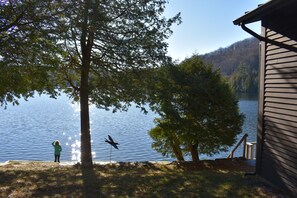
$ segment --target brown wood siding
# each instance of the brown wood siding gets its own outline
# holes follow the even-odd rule
[[[264,75],[260,89],[264,91],[263,102],[263,110],[262,114],[263,124],[261,131],[262,140],[261,153],[261,168],[260,175],[281,188],[288,190],[293,194],[297,194],[296,185],[297,187],[297,52],[289,50],[283,46],[269,43],[265,43],[265,50],[261,52],[264,57],[261,67],[264,68]],[[287,14],[283,13],[275,18],[268,19],[264,21],[265,33],[261,35],[266,37],[266,38],[297,48],[297,39],[290,35],[297,35],[297,29],[296,24],[292,25],[292,20],[286,20]],[[292,13],[288,12],[291,18]]]
[[[262,165],[262,175],[265,175],[265,178],[269,181],[275,184],[279,187],[284,189],[288,189],[291,193],[291,194],[295,195],[297,194],[296,185],[296,176],[295,178],[296,173],[288,170],[295,170],[290,167],[287,166],[287,164],[286,160],[278,159],[279,155],[273,154],[275,153],[270,153],[270,155],[264,155],[263,157],[263,161],[267,162]],[[276,184],[276,177],[278,181]]]
[[[260,51],[259,49],[260,54],[260,58],[259,63],[260,61],[259,81],[259,95],[258,102],[259,100],[258,109],[258,117],[257,134],[257,138],[256,159],[256,173],[261,175],[262,163],[262,149],[263,143],[262,145],[263,140],[264,128],[264,119],[263,115],[264,107],[264,95],[265,91],[263,87],[264,87],[265,73],[265,60],[266,56],[265,54],[266,48],[266,44],[263,40],[260,43]],[[265,28],[262,23],[261,31],[261,35],[266,38],[266,28]]]

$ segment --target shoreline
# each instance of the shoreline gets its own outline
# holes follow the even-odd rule
[[[248,169],[252,169],[255,168],[256,164],[256,160],[248,160],[240,158],[229,158],[231,159],[223,158],[217,158],[219,159],[207,160],[201,160],[197,162],[189,161],[180,161],[182,162],[176,161],[138,161],[130,162],[108,161],[93,161],[93,165],[105,166],[112,165],[118,166],[125,165],[135,166],[142,165],[179,165],[186,166],[205,167],[209,167],[222,166],[228,169],[233,168],[237,169],[237,165],[239,167],[248,167]],[[4,162],[0,162],[0,167],[3,167],[11,165],[18,165],[23,166],[32,164],[36,164],[52,166],[72,166],[81,165],[81,163],[80,162],[68,161],[63,161],[59,163],[51,161],[45,161],[25,160],[11,160]]]
[[[5,166],[11,164],[20,164],[24,165],[32,163],[49,164],[54,164],[62,166],[72,166],[81,164],[80,162],[70,161],[62,161],[59,163],[51,161],[47,161],[29,160],[7,160],[9,161],[1,162],[0,161],[0,166]],[[132,164],[130,165],[137,164],[161,164],[165,165],[170,164],[175,162],[177,161],[144,161],[136,162],[138,161],[132,162],[127,162],[109,161],[93,161],[93,164],[96,165],[102,165],[121,164]]]
[[[100,161],[94,160],[93,163],[105,164],[108,163],[167,163],[178,162],[176,161],[165,161],[167,160],[157,161],[150,160],[144,161],[112,161]],[[5,161],[0,161],[0,164],[5,164],[11,162],[21,162],[25,163],[32,162],[43,162],[54,163],[54,161],[40,160],[9,160]],[[80,163],[82,162],[76,161],[67,161],[61,160],[61,162],[59,163],[74,164]],[[209,160],[199,160],[202,161],[213,161],[217,159],[211,159]],[[192,162],[190,161],[184,161],[187,162]]]

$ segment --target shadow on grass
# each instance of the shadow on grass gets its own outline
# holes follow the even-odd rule
[[[43,197],[45,196],[52,197],[100,197],[100,191],[99,178],[95,174],[92,169],[84,169],[80,167],[75,166],[71,167],[66,167],[56,166],[40,170],[40,166],[36,166],[35,168],[29,169],[8,169],[0,171],[0,197]]]
[[[101,193],[100,186],[100,180],[99,178],[100,176],[98,172],[97,176],[93,168],[93,167],[88,166],[88,167],[81,166],[82,177],[83,183],[83,196],[86,197],[90,198],[95,197],[103,197],[103,194]]]
[[[187,163],[181,164],[169,164],[165,165],[146,163],[123,163],[104,165],[95,165],[91,168],[87,168],[79,166],[58,166],[43,168],[41,164],[29,169],[25,166],[20,168],[8,167],[4,167],[0,168],[0,197],[99,197],[271,197],[275,194],[270,193],[269,186],[256,177],[244,177],[244,172],[240,171],[235,171],[211,167],[215,165],[209,163],[205,166]]]

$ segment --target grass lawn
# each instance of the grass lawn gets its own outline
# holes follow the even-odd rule
[[[136,163],[121,163],[102,165],[94,165],[93,168],[84,168],[79,165],[60,165],[50,162],[11,162],[8,164],[0,166],[0,197],[102,197],[265,197],[282,196],[281,192],[277,191],[256,176],[244,176],[245,171],[253,171],[254,167],[247,166],[240,160],[225,160],[219,161],[204,161],[197,163]]]

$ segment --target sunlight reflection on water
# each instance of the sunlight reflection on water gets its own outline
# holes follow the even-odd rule
[[[0,109],[0,136],[3,141],[0,145],[0,149],[1,153],[0,158],[1,162],[9,160],[41,160],[48,161],[53,159],[53,149],[51,145],[52,141],[56,140],[60,140],[63,149],[61,157],[61,161],[80,161],[80,108],[78,103],[72,103],[64,94],[56,100],[51,99],[43,95],[41,97],[37,96],[27,102],[22,101],[19,106],[8,106],[7,110]],[[101,110],[92,105],[90,107],[90,125],[92,133],[92,156],[95,161],[110,161],[110,145],[104,142],[106,136],[111,135],[116,141],[120,143],[119,150],[112,151],[112,159],[116,161],[153,161],[172,160],[174,159],[164,157],[151,148],[152,140],[147,133],[154,125],[153,119],[157,116],[151,112],[146,115],[141,112],[136,107],[131,107],[128,112],[123,112],[113,113],[109,111]],[[246,122],[243,131],[249,133],[249,138],[251,141],[256,138],[257,106],[257,101],[250,101],[240,101],[240,109],[247,114]],[[213,157],[227,155],[224,153]],[[202,156],[201,159],[209,157]]]

